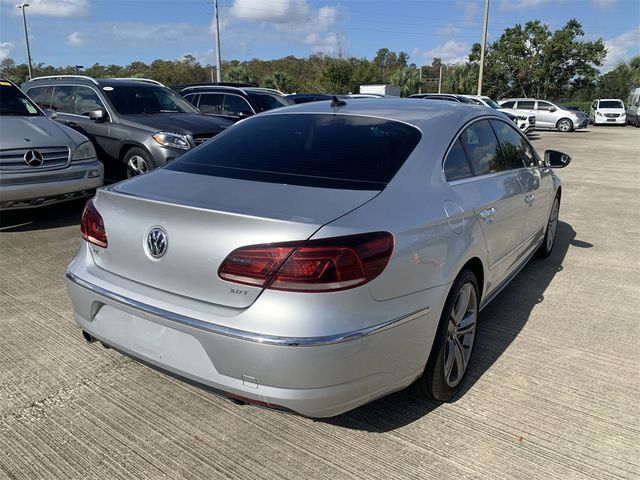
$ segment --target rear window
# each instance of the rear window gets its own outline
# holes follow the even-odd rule
[[[285,97],[278,95],[267,93],[259,92],[261,93],[252,92],[248,92],[248,95],[251,99],[257,106],[260,111],[264,111],[282,107],[291,105],[294,103]]]
[[[599,104],[599,108],[617,108],[619,109],[624,108],[622,102],[620,101],[614,100],[616,101],[600,101]]]
[[[196,149],[171,162],[166,168],[177,171],[239,179],[327,188],[369,190],[382,190],[402,166],[421,138],[421,134],[417,128],[391,120],[349,115],[315,114],[289,114],[281,115],[258,116],[240,123]]]

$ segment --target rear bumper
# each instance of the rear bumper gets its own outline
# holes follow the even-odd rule
[[[70,200],[90,195],[92,191],[99,187],[103,184],[104,169],[102,163],[96,161],[73,164],[64,169],[40,172],[21,172],[17,173],[5,172],[0,173],[0,210],[9,210],[41,206]]]
[[[92,336],[117,349],[144,362],[219,391],[290,410],[311,417],[328,417],[337,415],[389,393],[406,387],[422,372],[434,337],[441,306],[440,298],[446,294],[447,287],[438,287],[419,294],[437,308],[425,308],[367,328],[317,337],[293,337],[266,335],[234,329],[159,309],[97,283],[89,274],[83,280],[82,263],[73,262],[65,277],[77,324]]]

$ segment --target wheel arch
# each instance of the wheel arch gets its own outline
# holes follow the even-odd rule
[[[148,149],[142,144],[134,141],[128,140],[120,146],[118,157],[119,161],[123,161],[126,154],[131,148],[140,148],[146,152],[151,158],[152,156]]]
[[[458,273],[465,269],[469,269],[475,276],[478,283],[479,292],[478,293],[478,303],[480,304],[482,299],[483,293],[485,290],[485,277],[484,266],[481,260],[477,257],[472,257],[461,267]]]

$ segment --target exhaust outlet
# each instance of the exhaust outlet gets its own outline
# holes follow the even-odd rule
[[[82,330],[82,335],[86,342],[88,343],[92,343],[96,341],[96,339],[86,331]]]

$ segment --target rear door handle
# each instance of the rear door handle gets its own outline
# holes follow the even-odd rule
[[[527,195],[525,198],[525,202],[530,205],[534,202],[535,196],[533,195]]]
[[[493,218],[496,213],[496,209],[493,207],[486,209],[479,212],[479,214],[482,220],[484,220],[488,223],[493,223],[494,219],[495,218]]]

